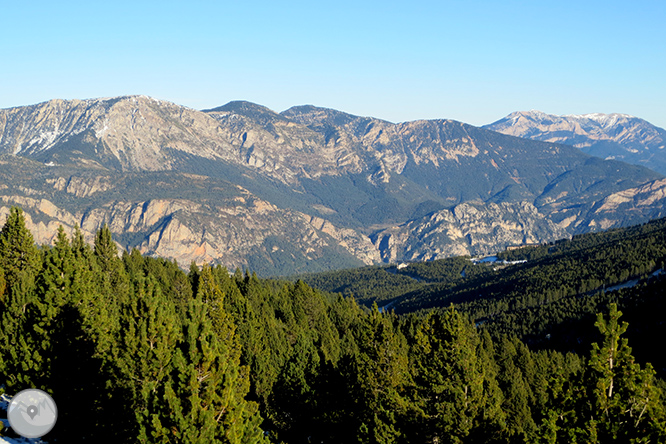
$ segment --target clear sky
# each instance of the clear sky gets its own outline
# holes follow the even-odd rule
[[[397,122],[427,118],[449,118],[477,125],[490,123],[513,111],[536,109],[553,114],[620,113],[636,115],[666,129],[666,0],[602,1],[589,0],[469,1],[315,1],[168,1],[16,1],[0,0],[0,108],[33,104],[55,98],[78,99],[134,94],[143,94],[199,109],[216,107],[232,100],[247,100],[281,111],[295,105],[310,104]]]

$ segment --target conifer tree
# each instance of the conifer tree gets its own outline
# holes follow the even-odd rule
[[[413,363],[414,381],[416,386],[417,404],[422,412],[423,421],[417,432],[418,440],[441,441],[456,443],[465,442],[468,436],[482,427],[489,433],[494,419],[499,415],[497,408],[499,394],[494,380],[489,380],[490,372],[486,370],[480,355],[480,342],[477,334],[459,313],[451,307],[444,314],[431,313],[422,321],[415,334],[415,343],[413,347]]]
[[[261,421],[256,403],[245,401],[249,388],[249,373],[247,368],[240,365],[240,348],[235,337],[235,326],[223,307],[223,296],[214,282],[210,266],[202,267],[196,298],[189,303],[186,318],[183,327],[183,342],[174,352],[172,376],[169,383],[165,386],[161,413],[153,416],[153,438],[159,442],[188,443],[252,443],[263,442],[264,436],[260,428]]]
[[[107,224],[104,224],[102,228],[96,233],[94,244],[94,253],[100,269],[100,273],[101,280],[100,285],[102,290],[105,291],[119,304],[125,302],[128,290],[128,277],[121,259],[118,256],[118,249],[115,243],[112,239],[112,234]]]
[[[137,433],[139,442],[153,442],[154,424],[162,408],[160,396],[169,382],[174,351],[181,338],[181,330],[174,304],[163,297],[152,276],[142,278],[137,276],[133,297],[123,308],[117,357],[115,364],[118,373],[117,380],[126,389],[125,394],[131,401],[131,409],[135,414],[138,428]]]
[[[318,399],[317,386],[317,378],[321,371],[321,359],[307,331],[302,331],[298,336],[292,349],[292,353],[281,371],[278,379],[272,390],[270,402],[271,410],[270,418],[272,425],[280,431],[279,438],[288,442],[300,442],[319,437],[322,431],[318,420],[319,413],[318,408],[320,404],[325,404],[326,399]]]
[[[77,306],[85,324],[84,328],[91,338],[98,346],[99,353],[110,348],[109,342],[112,338],[105,337],[105,332],[108,333],[110,322],[105,300],[101,297],[100,278],[101,272],[93,250],[89,244],[85,242],[83,234],[77,225],[72,238],[71,247],[74,264],[71,292],[72,302]]]
[[[596,324],[603,336],[603,344],[593,344],[586,376],[587,400],[584,412],[585,430],[589,440],[597,439],[601,442],[662,442],[666,440],[666,415],[660,392],[654,385],[654,371],[650,363],[643,369],[635,360],[626,338],[620,336],[627,331],[628,323],[618,321],[622,314],[617,308],[617,304],[611,304],[608,321],[599,313]]]
[[[129,295],[129,280],[122,261],[118,256],[118,250],[116,245],[113,241],[109,227],[105,223],[102,228],[96,233],[93,252],[96,264],[94,277],[95,281],[94,298],[91,302],[88,314],[89,322],[93,329],[93,333],[96,337],[97,348],[100,355],[110,357],[112,347],[116,340],[117,333],[118,335],[120,314],[122,306],[127,303]]]
[[[107,412],[113,409],[108,404],[106,384],[110,376],[104,366],[102,360],[96,357],[95,336],[91,335],[91,328],[86,323],[86,313],[93,295],[91,261],[83,258],[80,253],[86,249],[92,254],[89,246],[84,244],[80,230],[76,227],[73,243],[75,247],[70,245],[63,228],[59,227],[54,247],[47,250],[44,255],[44,265],[39,279],[40,303],[45,334],[49,336],[51,345],[48,355],[48,371],[43,374],[48,377],[48,384],[58,402],[59,410],[58,426],[49,436],[56,440],[96,440],[101,435],[109,434],[109,418]],[[113,426],[114,431],[122,427]]]
[[[496,359],[499,367],[498,382],[503,394],[502,408],[506,415],[506,432],[515,440],[523,440],[519,437],[533,436],[536,431],[536,425],[530,405],[531,389],[519,365],[519,356],[523,353],[521,349],[525,346],[515,337],[504,337],[498,342],[496,350],[497,354]]]
[[[59,226],[54,247],[45,249],[43,253],[43,265],[37,278],[36,295],[33,308],[30,312],[30,320],[37,341],[41,346],[40,353],[44,359],[41,377],[45,385],[51,380],[52,362],[54,356],[53,341],[63,334],[68,325],[59,325],[57,319],[63,306],[71,301],[71,290],[74,267],[73,256],[69,242],[62,226]]]
[[[0,359],[0,376],[7,391],[12,391],[26,387],[46,388],[40,378],[44,370],[43,344],[33,326],[33,318],[37,309],[36,302],[35,281],[41,265],[40,253],[34,243],[33,237],[25,225],[25,218],[21,209],[13,206],[0,233],[0,268],[5,273],[6,287],[4,297],[0,298]]]
[[[0,267],[5,271],[5,278],[10,286],[16,285],[22,279],[26,280],[25,284],[34,284],[34,280],[40,268],[41,262],[39,251],[35,245],[33,236],[25,225],[25,217],[21,208],[17,207],[12,207],[5,223],[0,233]]]
[[[410,382],[406,341],[400,332],[396,332],[390,319],[379,312],[375,303],[370,313],[360,326],[358,341],[359,353],[353,358],[348,370],[349,388],[354,404],[350,411],[350,424],[358,424],[356,437],[360,442],[379,443],[388,443],[397,441],[401,437],[400,423],[407,411],[408,403],[404,396],[404,389]]]

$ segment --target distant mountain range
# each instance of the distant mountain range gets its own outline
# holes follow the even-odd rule
[[[300,106],[278,113],[250,102],[233,102],[215,109],[200,111],[143,96],[133,96],[81,101],[55,100],[31,106],[0,110],[0,215],[12,205],[21,205],[29,216],[29,224],[39,242],[50,242],[59,223],[70,229],[77,223],[89,237],[104,223],[108,223],[121,248],[138,248],[142,253],[177,259],[181,265],[209,260],[232,268],[245,266],[265,275],[303,272],[405,260],[426,260],[464,254],[485,254],[513,245],[548,241],[584,232],[629,225],[665,215],[666,181],[662,175],[646,168],[590,156],[570,146],[518,138],[448,120],[413,121],[399,124],[312,106]]]
[[[591,155],[603,158],[615,159],[650,168],[662,174],[666,174],[666,130],[655,126],[642,119],[624,114],[596,114],[558,116],[536,111],[515,112],[500,120],[484,127],[484,128],[510,135],[536,140],[572,145]]]

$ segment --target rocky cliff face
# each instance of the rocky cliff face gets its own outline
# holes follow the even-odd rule
[[[321,268],[316,265],[322,261],[330,261],[341,267],[373,264],[379,262],[379,255],[368,238],[352,230],[339,228],[329,222],[297,212],[280,209],[242,189],[237,189],[236,195],[225,202],[196,202],[184,199],[156,199],[145,201],[112,200],[82,211],[71,212],[46,199],[16,195],[0,196],[0,225],[4,222],[11,206],[18,205],[26,211],[26,224],[39,244],[53,243],[58,225],[63,225],[70,236],[75,226],[79,226],[88,242],[92,242],[96,231],[104,224],[108,225],[121,249],[132,247],[144,254],[174,259],[186,267],[192,260],[200,264],[206,262],[219,263],[229,268],[248,267],[269,274],[283,269],[293,273]],[[76,195],[91,189],[87,184],[72,190],[70,185],[78,180],[69,178],[69,192]],[[113,194],[113,188],[98,192],[108,195]],[[59,188],[64,180],[51,181]]]
[[[460,204],[449,210],[442,210],[421,219],[411,221],[403,225],[382,230],[374,234],[371,238],[382,254],[385,262],[434,260],[453,256],[466,255],[473,256],[489,254],[513,246],[551,241],[567,237],[567,232],[539,213],[536,207],[528,202],[506,203],[484,203],[476,201]]]
[[[38,242],[51,242],[59,223],[70,229],[79,224],[89,241],[102,224],[108,224],[121,248],[138,248],[142,253],[175,259],[186,267],[190,261],[220,263],[230,268],[246,266],[266,275],[313,271],[400,260],[426,260],[461,254],[486,254],[511,245],[548,241],[580,232],[641,222],[662,213],[664,186],[662,176],[646,169],[592,158],[574,148],[499,134],[456,122],[441,120],[395,123],[309,106],[292,108],[280,114],[254,103],[235,102],[204,112],[141,96],[81,101],[52,101],[28,107],[0,110],[0,221],[11,205],[22,205]]]
[[[235,154],[230,146],[218,137],[218,126],[215,120],[203,113],[170,103],[141,96],[79,101],[69,101],[55,100],[36,105],[0,111],[0,147],[5,152],[37,159],[46,162],[87,165],[96,165],[124,170],[152,171],[173,169],[175,165],[171,150],[208,158],[232,158]]]
[[[574,146],[589,154],[604,158],[612,158],[647,167],[666,175],[666,130],[655,126],[644,120],[625,114],[596,114],[558,116],[536,111],[515,112],[500,120],[484,127],[484,128],[519,137]]]

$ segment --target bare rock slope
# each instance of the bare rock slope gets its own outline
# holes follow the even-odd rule
[[[572,147],[508,136],[452,121],[437,120],[394,123],[311,106],[294,107],[280,114],[250,102],[233,102],[213,110],[200,111],[142,96],[76,101],[55,100],[31,106],[0,110],[0,220],[12,204],[23,206],[38,242],[51,242],[58,223],[70,230],[78,224],[90,240],[100,225],[108,223],[120,247],[174,259],[185,266],[191,261],[220,263],[230,268],[249,267],[265,275],[303,272],[403,260],[426,260],[461,254],[485,254],[515,244],[549,241],[580,232],[630,224],[661,216],[664,205],[663,176],[641,167],[593,158]]]
[[[662,174],[666,174],[666,130],[655,126],[642,119],[624,114],[605,114],[599,113],[580,115],[568,115],[560,116],[548,114],[538,111],[515,112],[500,120],[484,127],[484,128],[519,137],[542,141],[572,145],[589,154],[603,158],[611,158],[650,168]]]

